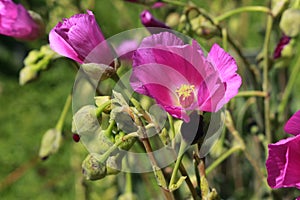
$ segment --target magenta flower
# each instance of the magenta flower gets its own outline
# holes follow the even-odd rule
[[[20,39],[25,40],[32,40],[37,39],[40,35],[41,30],[40,27],[33,19],[24,7],[20,4],[15,4],[13,1],[9,0],[0,0],[0,34]]]
[[[77,14],[68,19],[63,19],[63,22],[59,22],[51,31],[49,35],[50,46],[53,50],[62,55],[70,58],[80,63],[88,63],[92,62],[97,63],[104,63],[103,59],[112,60],[110,53],[106,53],[109,51],[108,47],[104,41],[105,39],[102,33],[100,28],[97,23],[95,17],[91,11],[87,11],[87,14]],[[108,56],[110,58],[105,58]]]
[[[186,122],[190,121],[186,111],[193,110],[198,110],[212,112],[216,112],[233,97],[236,95],[241,84],[241,77],[236,73],[237,67],[235,60],[221,48],[217,44],[213,45],[207,57],[205,57],[200,47],[195,40],[190,44],[184,44],[182,40],[172,33],[167,32],[164,32],[147,37],[143,40],[140,46],[135,52],[133,56],[133,69],[130,81],[132,88],[137,92],[151,97],[169,113],[174,117],[182,119]]]
[[[288,45],[291,39],[292,38],[285,35],[283,35],[280,39],[280,40],[275,49],[274,53],[273,58],[276,59],[281,57],[281,53],[285,46]]]
[[[274,144],[269,144],[268,149],[269,147],[269,155],[266,164],[268,175],[267,180],[271,188],[291,187],[295,187],[300,189],[300,172],[299,168],[300,164],[300,129],[299,125],[300,121],[300,110],[289,119],[284,128],[285,131],[296,136],[285,139],[281,140]]]
[[[152,27],[163,28],[170,29],[170,27],[169,27],[162,22],[158,20],[155,18],[154,17],[148,10],[144,10],[140,15],[140,17],[142,24],[146,27]]]

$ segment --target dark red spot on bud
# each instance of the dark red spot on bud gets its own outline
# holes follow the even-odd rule
[[[75,142],[79,142],[80,141],[80,137],[79,134],[75,134],[77,133],[73,134],[73,139]]]

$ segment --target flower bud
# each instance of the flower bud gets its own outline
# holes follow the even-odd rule
[[[164,23],[156,19],[148,10],[144,10],[140,15],[140,19],[142,23],[145,27],[153,27],[169,29],[171,28],[169,27]],[[149,30],[152,34],[153,30],[150,29]]]
[[[106,164],[107,171],[107,175],[114,175],[119,173],[122,167],[122,159],[120,155],[116,156],[111,156],[107,159]]]
[[[281,57],[283,49],[289,44],[291,38],[285,35],[281,37],[279,43],[278,43],[274,52],[273,58],[276,59]]]
[[[100,156],[101,155],[94,153],[90,153],[85,159],[82,164],[82,172],[86,179],[89,180],[98,180],[104,178],[106,175],[106,167],[105,163],[103,163],[99,162]]]
[[[88,105],[84,106],[77,111],[73,117],[72,130],[72,132],[77,133],[80,135],[82,135],[96,132],[100,126],[96,115],[96,107],[92,105]]]
[[[120,107],[114,107],[111,113],[111,119],[116,121],[118,128],[126,133],[129,133],[137,131],[137,127],[134,121],[129,113],[129,109],[131,108],[124,106]]]
[[[127,151],[128,150],[132,147],[136,140],[136,138],[130,138],[126,140],[123,140],[123,138],[125,135],[125,133],[121,131],[120,133],[115,136],[115,142],[117,142],[122,141],[122,142],[119,146],[119,148]]]
[[[41,146],[39,152],[39,157],[43,159],[43,160],[46,159],[52,154],[56,153],[60,146],[62,139],[61,132],[56,129],[49,129],[44,135],[41,142]]]
[[[20,85],[24,85],[29,82],[37,78],[38,73],[37,72],[35,69],[29,67],[25,67],[21,69],[19,77],[19,83]]]
[[[167,16],[166,20],[166,24],[171,27],[174,27],[178,25],[179,24],[180,16],[178,13],[174,12],[172,13],[171,13]]]
[[[34,40],[38,38],[40,36],[43,29],[43,26],[35,21],[30,15],[26,9],[20,4],[15,4],[13,1],[9,0],[3,0],[1,1],[0,2],[0,20],[1,18],[0,25],[0,34],[24,40]]]
[[[81,66],[86,75],[90,78],[94,79],[98,81],[107,79],[108,78],[112,76],[115,72],[114,68],[108,65],[103,64],[91,63],[86,63],[88,64],[84,64]]]
[[[25,67],[20,71],[20,75],[19,80],[20,85],[23,85],[37,78],[39,72],[43,70],[47,69],[49,64],[52,59],[56,58],[56,53],[51,50],[49,46],[50,45],[45,45],[40,48],[40,50],[34,50],[30,51],[28,55],[24,60],[23,62]]]
[[[282,15],[280,23],[280,27],[284,34],[290,37],[294,37],[298,35],[300,30],[300,9],[292,8],[285,10]]]

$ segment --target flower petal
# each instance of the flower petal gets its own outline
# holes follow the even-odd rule
[[[60,35],[55,32],[55,29],[52,29],[49,34],[49,42],[51,49],[58,53],[59,54],[65,56],[74,60],[80,63],[83,63],[83,59],[82,58],[80,59],[78,55],[75,51]],[[56,25],[59,26],[59,25],[60,24]]]
[[[219,45],[215,44],[214,44],[211,49],[209,53],[207,58],[219,72],[221,80],[226,83],[226,90],[225,99],[226,103],[233,97],[238,93],[238,90],[241,85],[242,81],[240,76],[236,73],[237,69],[237,66],[235,61],[233,57],[222,49]]]
[[[285,132],[295,135],[296,135],[300,134],[300,110],[296,112],[286,123],[284,127]]]
[[[299,169],[300,163],[299,156],[300,158],[300,135],[295,137],[291,137],[280,141],[274,144],[271,144],[268,146],[269,150],[269,155],[266,164],[267,169],[268,173],[268,183],[272,188],[289,187],[295,187],[300,189],[300,173]]]

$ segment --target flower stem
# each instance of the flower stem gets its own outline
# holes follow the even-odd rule
[[[269,70],[269,49],[270,39],[273,22],[273,18],[272,16],[268,16],[267,19],[267,25],[266,30],[265,39],[263,47],[263,55],[264,59],[263,66],[263,79],[262,88],[265,93],[268,93],[269,89],[268,68]],[[268,144],[272,142],[272,137],[270,127],[270,104],[269,100],[270,100],[269,96],[267,95],[264,100],[264,108],[265,128],[265,132]]]
[[[241,7],[227,12],[219,16],[214,18],[215,21],[218,25],[219,23],[219,22],[224,20],[234,15],[239,14],[245,12],[261,12],[269,14],[271,14],[271,10],[267,7],[259,6],[244,6],[246,7]]]
[[[171,135],[170,139],[173,140],[175,137],[176,132],[175,134],[175,132],[174,121],[172,116],[168,113],[167,114],[169,123],[172,135]]]
[[[198,197],[196,189],[195,191],[194,185],[193,185],[189,176],[183,164],[184,163],[180,163],[179,169],[181,173],[181,175],[186,177],[185,181],[192,195],[193,199],[197,199]]]
[[[72,102],[72,98],[71,94],[69,94],[66,100],[64,107],[62,111],[59,119],[57,123],[55,128],[60,132],[62,132],[62,130],[65,120],[67,113],[70,107]]]
[[[250,97],[254,96],[261,97],[267,97],[268,95],[268,93],[263,91],[258,91],[252,90],[254,91],[242,91],[238,93],[235,97]]]
[[[187,6],[187,4],[180,1],[172,0],[162,0],[160,1],[165,3],[174,5],[179,6]]]
[[[111,104],[111,101],[106,101],[106,102],[102,104],[97,108],[96,112],[96,116],[99,117],[101,114],[105,109],[105,108]]]
[[[281,121],[283,121],[283,114],[289,99],[291,93],[294,85],[295,85],[295,83],[298,78],[300,70],[300,55],[298,55],[297,60],[292,70],[287,84],[282,97],[281,103],[279,104],[278,111],[278,115]],[[297,49],[300,50],[300,48]]]
[[[132,178],[131,173],[126,172],[126,182],[125,193],[133,194],[132,193]]]
[[[169,189],[174,183],[175,185],[175,181],[177,174],[178,170],[180,166],[181,161],[184,155],[185,147],[186,149],[187,145],[183,139],[181,142],[181,144],[179,150],[177,159],[175,163],[175,164],[171,177],[169,184]]]
[[[208,174],[212,171],[221,163],[232,154],[237,151],[238,151],[242,150],[241,146],[238,145],[231,147],[229,150],[224,153],[219,157],[206,169],[206,173]]]

